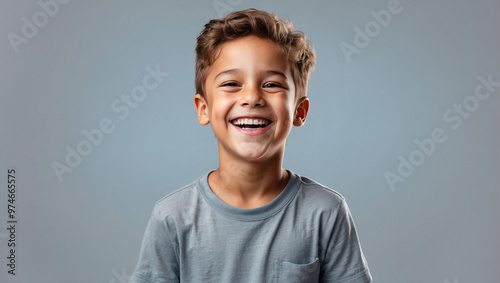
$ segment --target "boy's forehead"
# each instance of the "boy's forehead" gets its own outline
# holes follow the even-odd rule
[[[290,72],[290,65],[286,54],[280,46],[268,39],[262,38],[252,35],[229,41],[223,44],[218,50],[214,61],[210,69],[209,76],[217,76],[219,72],[223,71],[227,73],[233,73],[241,72],[248,68],[260,69],[264,72],[274,71],[285,74]]]

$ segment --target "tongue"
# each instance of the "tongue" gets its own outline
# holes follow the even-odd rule
[[[265,127],[264,125],[242,125],[242,128],[260,128]]]

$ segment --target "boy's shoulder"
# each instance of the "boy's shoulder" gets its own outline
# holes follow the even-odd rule
[[[288,171],[290,175],[289,183],[287,185],[286,190],[291,190],[291,193],[289,205],[297,205],[307,210],[311,209],[318,210],[325,210],[336,211],[344,205],[345,199],[339,192],[312,179]],[[156,202],[154,210],[157,217],[164,219],[169,216],[172,217],[181,217],[189,215],[196,215],[198,211],[203,205],[207,196],[202,194],[204,191],[199,187],[207,184],[203,181],[207,179],[209,173],[206,173],[194,181],[186,185],[171,192]]]
[[[294,174],[299,180],[303,188],[326,197],[341,200],[345,199],[344,198],[340,193],[333,189],[325,185],[324,185],[317,181],[304,176],[299,176],[301,175]]]
[[[300,187],[297,194],[297,200],[306,204],[305,206],[311,206],[316,208],[333,209],[337,209],[341,206],[344,205],[345,199],[340,193],[335,190],[316,181],[307,177],[302,176],[295,174],[298,179],[300,183]]]
[[[168,215],[177,215],[179,216],[186,213],[196,207],[196,202],[198,202],[198,195],[199,193],[197,188],[199,180],[198,179],[182,187],[175,190],[163,197],[157,201],[154,207],[154,211],[156,215],[160,218],[164,218]]]

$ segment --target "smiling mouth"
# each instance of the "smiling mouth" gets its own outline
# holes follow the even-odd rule
[[[240,118],[232,120],[229,122],[234,125],[243,129],[257,129],[264,128],[271,124],[272,122],[271,120],[260,118],[253,118],[255,119],[249,118]]]

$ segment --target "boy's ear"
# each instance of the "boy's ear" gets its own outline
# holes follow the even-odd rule
[[[208,107],[207,103],[204,97],[200,94],[196,94],[194,97],[194,104],[196,109],[199,122],[201,125],[205,125],[209,124]]]
[[[309,108],[309,100],[307,97],[303,97],[297,102],[294,116],[293,125],[299,127],[303,125],[305,123],[307,116]]]

